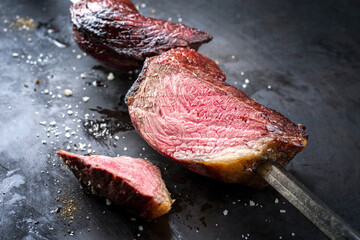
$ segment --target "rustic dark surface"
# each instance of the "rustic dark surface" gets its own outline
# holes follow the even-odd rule
[[[2,0],[0,4],[0,80],[2,90],[0,94],[0,124],[0,239],[244,239],[327,239],[324,235],[283,198],[270,187],[260,190],[238,185],[225,184],[196,175],[161,156],[147,145],[131,127],[123,98],[137,74],[115,72],[115,81],[106,80],[110,70],[100,66],[96,61],[82,54],[72,39],[69,11],[70,2],[63,0],[53,1]],[[183,23],[206,31],[214,36],[214,41],[200,48],[201,53],[217,61],[227,75],[227,82],[241,89],[257,101],[282,113],[295,122],[306,125],[309,136],[309,146],[288,165],[288,170],[300,180],[354,228],[360,231],[360,162],[357,158],[360,154],[360,80],[360,4],[355,1],[340,2],[334,1],[299,2],[223,1],[147,1],[134,3],[146,3],[139,11],[145,15],[177,21],[181,18]],[[149,224],[133,218],[125,210],[107,206],[103,202],[85,195],[70,171],[55,156],[56,149],[69,147],[74,152],[74,143],[86,143],[85,152],[89,149],[112,156],[125,154],[134,157],[144,157],[160,167],[169,190],[176,201],[170,213]],[[29,29],[19,29],[20,23],[15,16],[33,18],[34,26],[29,25]],[[66,98],[63,92],[67,88],[72,89],[73,95]],[[89,96],[90,100],[84,104],[82,96]],[[67,139],[65,127],[71,128]],[[243,89],[244,80],[250,79]],[[87,76],[83,79],[79,76],[83,73]]]

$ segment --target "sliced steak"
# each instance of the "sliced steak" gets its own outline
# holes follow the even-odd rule
[[[82,0],[77,3],[73,4],[70,9],[74,32],[74,38],[82,50],[89,54],[103,63],[108,66],[122,70],[131,70],[141,68],[146,57],[154,56],[173,48],[180,47],[188,47],[196,49],[203,43],[209,42],[212,38],[210,34],[185,25],[147,17],[141,15],[130,0]]]
[[[127,95],[126,101],[133,124],[139,133],[153,148],[195,172],[202,175],[218,179],[225,182],[246,184],[252,186],[263,187],[266,183],[253,172],[259,163],[267,159],[274,160],[284,166],[299,152],[307,145],[307,136],[302,125],[296,125],[279,113],[269,108],[263,106],[251,99],[240,90],[224,82],[225,76],[213,61],[190,49],[179,49],[171,50],[158,56],[147,59],[141,73]]]
[[[161,177],[160,170],[154,165],[147,161],[141,159],[124,156],[112,158],[100,155],[89,155],[87,156],[70,153],[60,149],[57,153],[64,161],[78,179],[80,183],[87,193],[103,198],[107,198],[107,203],[111,203],[128,207],[131,210],[137,215],[147,220],[151,220],[169,212],[173,201]]]

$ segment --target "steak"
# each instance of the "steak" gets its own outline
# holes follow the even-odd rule
[[[213,38],[210,34],[185,25],[147,17],[140,14],[130,0],[82,0],[74,4],[70,8],[74,39],[78,44],[81,49],[109,67],[115,68],[126,71],[141,68],[146,57],[158,55],[172,48],[181,47],[198,49],[202,43],[208,42]]]
[[[81,185],[87,193],[106,199],[107,203],[112,203],[127,207],[140,217],[149,221],[160,216],[165,214],[170,211],[173,202],[163,180],[162,180],[160,171],[157,167],[146,160],[124,156],[112,158],[100,155],[79,155],[67,152],[61,149],[57,153],[64,161],[69,168],[78,179]]]
[[[255,174],[254,170],[259,164],[268,159],[275,161],[284,166],[299,152],[307,145],[307,136],[302,125],[296,125],[279,113],[256,102],[238,89],[224,82],[226,76],[213,61],[191,49],[185,49],[177,48],[164,53],[158,56],[147,59],[137,80],[127,94],[126,101],[133,124],[140,135],[146,140],[148,144],[162,154],[176,161],[196,173],[230,183],[239,183],[257,187],[262,187],[266,185],[265,181]]]

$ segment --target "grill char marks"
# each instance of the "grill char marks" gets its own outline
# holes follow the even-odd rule
[[[304,131],[304,127],[296,125],[279,113],[255,102],[239,90],[225,83],[225,75],[213,61],[190,49],[178,49],[171,50],[161,55],[147,60],[137,80],[129,91],[126,99],[133,124],[142,137],[155,149],[164,155],[173,159],[198,174],[218,179],[225,182],[238,183],[259,187],[263,187],[266,183],[252,172],[259,164],[267,159],[274,160],[284,166],[299,152],[307,145],[307,135]]]
[[[59,157],[63,158],[65,163],[78,179],[85,191],[89,194],[108,199],[113,204],[127,207],[140,217],[149,221],[162,215],[170,211],[173,201],[161,177],[160,171],[156,166],[145,160],[123,156],[114,158],[98,155],[92,155],[86,156],[69,153],[61,149],[57,153]]]
[[[147,17],[141,15],[130,0],[83,0],[71,6],[70,10],[74,33],[74,39],[83,51],[89,54],[109,67],[115,68],[126,71],[141,68],[146,57],[158,55],[172,48],[181,47],[198,49],[202,43],[208,42],[213,38],[210,34],[185,25]]]

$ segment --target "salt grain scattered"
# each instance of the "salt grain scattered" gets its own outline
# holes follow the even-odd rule
[[[251,200],[250,199],[249,204],[251,207],[256,205],[255,204],[252,200]]]
[[[228,210],[224,210],[223,212],[223,216],[224,214],[225,216],[228,214]]]
[[[81,73],[80,76],[83,80],[84,79],[86,78],[86,75],[83,73]]]
[[[90,97],[85,96],[82,98],[83,102],[88,102],[90,98]]]
[[[81,59],[82,56],[79,54],[77,55],[77,59]]]
[[[51,126],[55,126],[56,125],[56,121],[53,121],[48,124]]]
[[[115,79],[115,77],[113,73],[111,72],[110,72],[107,77],[108,80],[111,81]]]
[[[279,201],[279,199],[277,197],[275,200],[276,205]]]
[[[286,213],[286,210],[280,209],[280,213]]]
[[[12,56],[15,58],[19,57],[19,54],[17,53],[12,53]]]
[[[68,131],[65,135],[66,138],[70,138],[71,136],[71,135]]]
[[[139,231],[143,231],[143,226],[139,226],[138,230],[139,228]]]
[[[64,92],[65,96],[72,96],[72,90],[70,89],[65,89]]]

